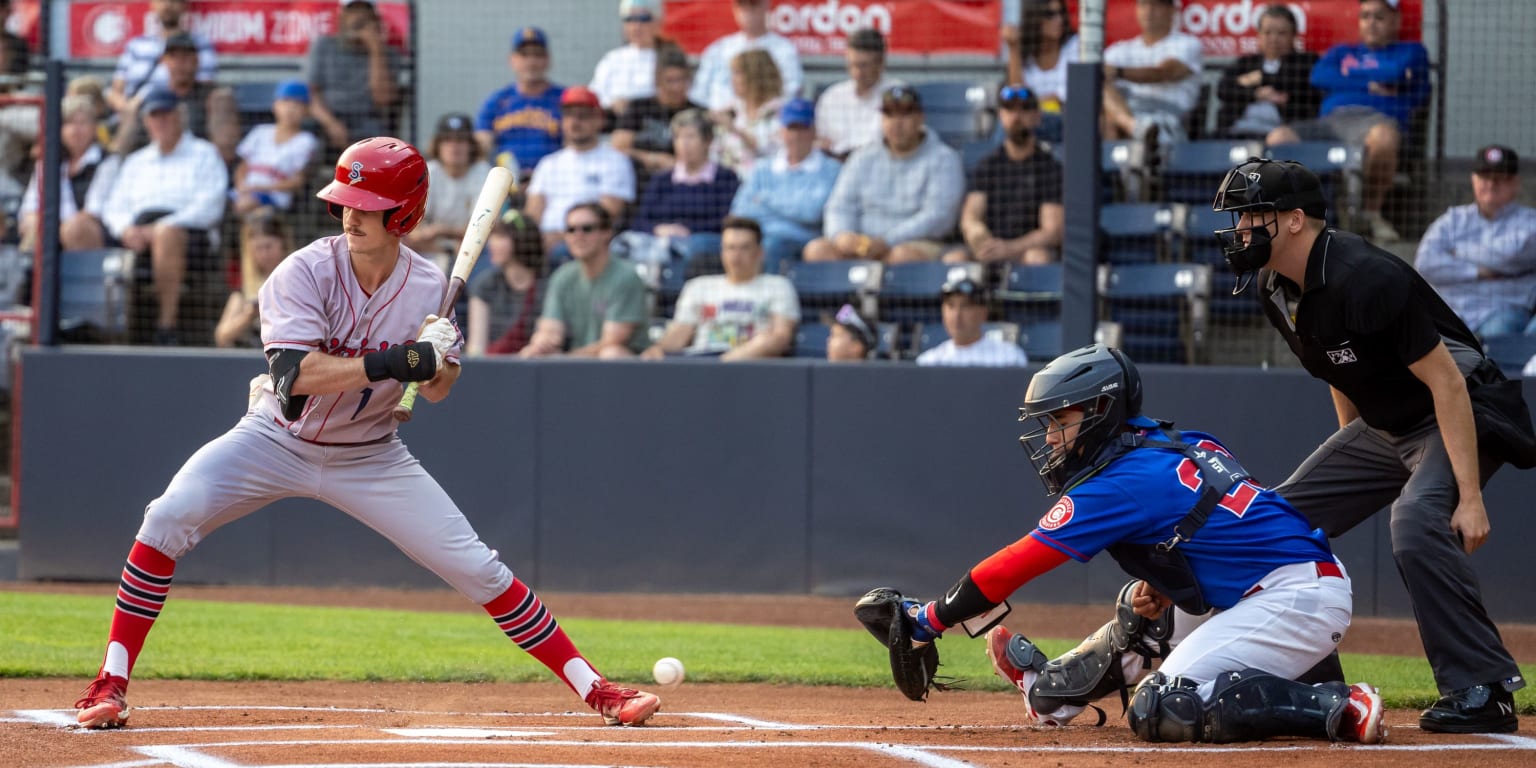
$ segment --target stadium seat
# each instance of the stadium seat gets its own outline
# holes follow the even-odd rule
[[[901,323],[926,323],[939,322],[941,318],[942,297],[941,290],[945,282],[967,276],[979,283],[985,284],[983,265],[977,263],[961,264],[944,264],[937,261],[886,265],[880,287],[878,317],[885,321]]]
[[[1507,377],[1521,377],[1526,364],[1536,353],[1536,337],[1523,334],[1491,336],[1484,339],[1484,350],[1491,359],[1498,364]]]
[[[1101,261],[1112,264],[1151,263],[1168,260],[1174,248],[1173,239],[1175,212],[1167,205],[1148,203],[1123,203],[1105,205],[1100,210],[1099,228],[1102,234],[1101,249]]]
[[[950,338],[949,333],[942,323],[929,323],[916,326],[913,339],[913,356],[918,355],[942,343]],[[1018,343],[1020,339],[1020,330],[1018,325],[1010,322],[988,322],[983,325],[983,336],[997,339],[1010,343]]]
[[[1210,205],[1222,180],[1231,169],[1249,158],[1262,154],[1263,148],[1261,142],[1237,140],[1207,140],[1177,143],[1169,147],[1162,173],[1162,198],[1169,202]]]
[[[1020,342],[1032,361],[1045,361],[1062,354],[1060,307],[1063,288],[1063,271],[1060,263],[1041,265],[1010,265],[1004,276],[998,298],[1003,320],[1013,323],[1020,328]]]
[[[1185,260],[1194,263],[1209,265],[1213,271],[1210,304],[1210,316],[1213,321],[1247,320],[1262,316],[1262,310],[1251,288],[1241,294],[1233,295],[1232,290],[1237,284],[1226,263],[1220,241],[1214,233],[1218,229],[1225,229],[1232,226],[1231,213],[1214,211],[1207,205],[1188,205],[1183,212],[1182,232]]]
[[[875,297],[881,283],[884,265],[878,261],[866,260],[824,262],[789,262],[783,268],[785,276],[790,279],[796,290],[804,317],[811,317],[823,310],[834,310],[846,303],[852,303],[868,316],[875,316]]]
[[[81,250],[60,252],[59,287],[59,335],[65,342],[101,342],[124,341],[127,333],[128,290],[133,278],[134,254],[124,249]]]
[[[1102,141],[1100,155],[1101,159],[1100,170],[1103,190],[1101,202],[1132,201],[1140,197],[1139,191],[1144,185],[1144,170],[1146,166],[1143,146],[1137,141]]]
[[[967,140],[959,147],[964,171],[968,180],[972,178],[981,160],[1001,146],[1004,141],[1000,130],[985,138]]]
[[[1137,362],[1191,363],[1200,361],[1208,316],[1212,268],[1206,264],[1175,263],[1171,264],[1101,265],[1098,274],[1098,286],[1105,318],[1119,327],[1120,345]]]
[[[986,135],[986,109],[992,88],[973,80],[941,80],[911,84],[922,100],[925,124],[950,146],[957,149],[969,141]]]

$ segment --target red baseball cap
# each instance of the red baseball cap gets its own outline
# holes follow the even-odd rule
[[[583,106],[601,110],[601,104],[597,95],[586,86],[572,86],[564,89],[559,102],[561,107],[574,106]]]

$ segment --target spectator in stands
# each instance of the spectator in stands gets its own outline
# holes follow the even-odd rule
[[[845,304],[837,312],[830,326],[827,344],[826,357],[829,362],[861,362],[869,359],[878,347],[878,338],[872,323],[851,305]]]
[[[777,112],[785,101],[782,81],[774,59],[763,50],[746,50],[731,61],[732,85],[737,98],[725,113],[714,113],[722,135],[718,153],[721,164],[741,174],[748,173],[759,158],[770,156],[776,151]]]
[[[1041,121],[1039,100],[1026,86],[1013,85],[999,88],[997,102],[1005,143],[980,161],[973,176],[961,215],[960,229],[965,245],[946,254],[945,261],[1016,262],[1027,264],[1046,264],[1057,260],[1064,230],[1064,210],[1061,202],[1062,168],[1053,156],[1039,149],[1033,133]]]
[[[791,348],[800,316],[799,303],[795,288],[785,276],[763,274],[761,228],[751,219],[732,217],[725,220],[722,241],[723,275],[703,275],[686,281],[679,296],[676,311],[662,338],[642,353],[645,359],[657,359],[686,351],[693,355],[717,355],[725,361],[781,357]]]
[[[544,285],[540,278],[545,263],[542,240],[537,223],[515,209],[509,209],[500,216],[488,239],[486,255],[492,267],[472,277],[468,286],[469,300],[465,351],[469,356],[517,354],[526,346],[538,320]]]
[[[877,29],[861,28],[848,35],[844,61],[850,78],[830,85],[816,101],[817,131],[821,148],[837,159],[844,159],[855,150],[880,141],[880,111],[881,97],[889,88],[903,82],[886,72],[886,40]]]
[[[1533,305],[1536,300],[1536,210],[1517,201],[1520,195],[1519,158],[1513,149],[1498,144],[1479,149],[1471,178],[1475,203],[1450,208],[1430,225],[1419,245],[1415,266],[1463,321],[1480,337],[1514,334],[1536,334]]]
[[[737,193],[731,207],[731,215],[750,218],[759,222],[764,234],[764,273],[780,275],[782,262],[799,260],[803,248],[821,233],[823,212],[836,182],[841,165],[817,148],[816,112],[813,104],[803,99],[793,99],[780,110],[780,152],[771,159],[756,164]]]
[[[514,82],[489,96],[482,106],[475,123],[476,136],[484,153],[498,165],[530,174],[542,159],[560,149],[562,124],[561,99],[564,88],[548,80],[550,58],[546,34],[540,29],[532,26],[518,29],[511,39],[510,66],[515,75]]]
[[[186,129],[194,135],[214,143],[228,164],[236,159],[236,148],[240,140],[239,117],[232,90],[199,78],[198,43],[190,33],[178,32],[165,40],[160,69],[166,73],[166,80],[160,87],[167,89],[182,103],[186,118]],[[125,155],[143,146],[149,140],[139,124],[137,106],[138,98],[132,98],[118,115],[118,127],[112,143],[114,153]]]
[[[565,215],[568,248],[573,260],[558,267],[550,278],[543,301],[543,307],[532,338],[519,354],[524,359],[560,355],[614,359],[629,358],[644,348],[647,333],[646,289],[630,262],[610,255],[609,246],[613,233],[613,217],[606,207],[596,202],[584,202],[571,207]]]
[[[1361,0],[1359,7],[1360,43],[1335,45],[1312,69],[1311,84],[1324,92],[1320,119],[1279,127],[1267,137],[1270,145],[1309,140],[1339,141],[1364,148],[1364,179],[1361,206],[1369,236],[1378,241],[1397,241],[1402,238],[1381,213],[1385,198],[1396,174],[1401,138],[1410,128],[1414,112],[1426,103],[1430,91],[1428,55],[1422,43],[1398,41],[1401,19],[1397,0]]]
[[[281,217],[272,209],[264,208],[247,215],[241,225],[240,266],[241,281],[239,288],[231,293],[214,332],[214,344],[219,347],[262,347],[258,303],[259,289],[278,264],[293,250],[293,244]]]
[[[137,106],[129,102],[150,84],[167,85],[170,78],[162,57],[169,39],[179,34],[189,34],[194,42],[197,55],[196,79],[203,82],[214,82],[217,72],[217,57],[212,43],[203,35],[191,32],[182,26],[187,6],[186,0],[151,0],[150,5],[151,16],[158,22],[158,29],[147,29],[144,34],[129,40],[119,58],[110,84],[105,94],[106,101],[114,112],[135,111]]]
[[[1174,30],[1177,8],[1174,0],[1137,0],[1135,15],[1141,32],[1138,36],[1115,43],[1106,49],[1103,54],[1105,78],[1104,99],[1105,139],[1139,138],[1151,144],[1160,140],[1177,142],[1186,138],[1185,120],[1198,101],[1203,50],[1198,39]]]
[[[621,220],[628,204],[635,200],[635,178],[632,164],[622,153],[600,143],[599,131],[603,118],[600,102],[591,90],[583,86],[574,86],[564,90],[559,103],[560,121],[565,140],[565,147],[539,161],[528,187],[525,214],[539,222],[545,236],[546,251],[551,252],[560,244],[568,227],[567,212],[578,202],[595,200],[607,211],[610,222]]]
[[[398,82],[402,66],[399,54],[388,46],[384,25],[373,2],[369,0],[351,0],[342,6],[336,34],[315,39],[310,47],[305,73],[311,92],[311,113],[321,126],[331,149],[339,150],[362,138],[396,135],[396,110],[400,97]]]
[[[824,236],[809,243],[804,250],[804,260],[872,259],[896,263],[935,260],[943,248],[941,241],[953,232],[965,185],[960,156],[924,127],[924,114],[918,92],[907,86],[894,86],[882,98],[882,142],[854,152],[841,172],[825,209]]]
[[[983,367],[1027,366],[1027,356],[1017,344],[984,335],[983,326],[987,317],[990,294],[983,286],[968,276],[948,281],[942,288],[943,301],[942,320],[950,338],[919,355],[916,361],[920,366]]]
[[[688,261],[716,256],[720,251],[720,233],[740,181],[731,170],[709,159],[714,130],[706,114],[698,110],[685,110],[674,117],[672,123],[676,164],[673,169],[656,174],[648,184],[631,226],[633,230],[620,237],[627,247],[625,255],[633,261],[665,261],[674,254]]]
[[[93,75],[80,75],[70,79],[66,87],[65,96],[84,96],[89,98],[95,107],[97,123],[96,134],[96,141],[104,147],[110,143],[112,133],[108,122],[113,113],[105,98],[105,87],[101,80]]]
[[[472,123],[467,114],[449,113],[439,118],[429,149],[428,171],[430,191],[421,223],[404,239],[407,245],[436,262],[448,272],[457,252],[490,166],[480,156],[480,148],[474,137]]]
[[[620,0],[619,9],[625,45],[607,52],[596,65],[590,87],[597,95],[605,108],[617,115],[623,115],[634,101],[654,96],[656,91],[657,56],[660,40],[658,33],[662,10],[659,0]]]
[[[1258,21],[1259,52],[1240,57],[1225,69],[1217,88],[1217,95],[1221,102],[1218,124],[1225,135],[1238,138],[1263,138],[1283,124],[1315,119],[1323,96],[1310,83],[1311,73],[1317,61],[1316,53],[1296,49],[1297,19],[1286,5],[1274,4],[1265,8]]]
[[[302,128],[309,109],[309,88],[302,79],[282,81],[275,89],[272,110],[275,123],[254,126],[240,143],[237,152],[240,159],[234,174],[234,186],[231,191],[235,214],[244,215],[262,206],[284,211],[291,209],[294,193],[302,190],[307,180],[307,172],[320,147],[319,139]]]
[[[671,120],[679,113],[687,109],[705,109],[687,99],[692,76],[686,54],[674,45],[663,45],[658,49],[655,76],[655,95],[633,101],[625,112],[619,116],[610,139],[610,145],[634,160],[638,178],[645,179],[654,173],[670,170],[676,163],[672,145]]]
[[[26,40],[10,32],[6,27],[6,23],[10,16],[12,3],[8,0],[0,0],[0,73],[11,74],[24,74],[30,69],[30,47]]]
[[[798,52],[792,42],[768,30],[767,19],[769,8],[769,0],[733,0],[733,11],[740,31],[717,39],[706,48],[699,61],[699,68],[689,96],[692,101],[704,105],[711,111],[722,111],[730,108],[735,97],[732,85],[732,63],[743,50],[765,49],[773,59],[783,85],[782,92],[788,96],[798,95],[804,79]]]
[[[56,178],[59,185],[59,219],[61,226],[61,245],[67,251],[102,247],[99,224],[83,227],[74,222],[87,210],[90,201],[104,199],[116,176],[120,158],[107,154],[96,140],[97,107],[88,95],[66,96],[61,105],[62,124],[59,129],[63,159],[61,171]],[[23,195],[19,212],[20,248],[21,252],[32,252],[36,244],[41,208],[38,177],[42,167],[40,160]],[[76,236],[77,232],[94,233],[97,239],[83,241]]]
[[[192,270],[212,270],[215,254],[209,230],[217,226],[224,211],[228,181],[227,169],[215,146],[184,131],[184,117],[174,94],[158,85],[142,96],[139,112],[151,140],[150,144],[128,156],[103,206],[103,222],[114,246],[118,244],[150,259],[154,293],[158,303],[154,342],[163,345],[177,344],[178,307],[185,277]]]
[[[1008,82],[1025,84],[1035,94],[1041,105],[1044,123],[1050,126],[1049,135],[1042,131],[1042,138],[1053,142],[1061,138],[1061,116],[1067,97],[1067,68],[1080,59],[1079,43],[1063,0],[1029,0],[1023,5],[1017,39],[1008,41]]]

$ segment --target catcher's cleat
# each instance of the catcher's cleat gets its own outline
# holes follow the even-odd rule
[[[126,698],[127,679],[102,672],[84,691],[74,705],[78,712],[77,721],[81,727],[95,729],[117,728],[125,725],[129,714]]]
[[[1359,683],[1349,687],[1349,700],[1342,717],[1347,736],[1350,740],[1363,744],[1379,744],[1387,741],[1388,729],[1382,722],[1384,708],[1382,700],[1377,689],[1367,683]]]
[[[1003,626],[996,626],[986,634],[986,654],[996,674],[1028,697],[1027,685],[1024,681],[1024,672],[1010,661],[1007,654],[1007,646],[1015,635]]]
[[[643,724],[660,709],[660,700],[656,695],[634,689],[621,687],[601,679],[594,685],[585,698],[585,702],[604,718],[606,725],[637,726]]]

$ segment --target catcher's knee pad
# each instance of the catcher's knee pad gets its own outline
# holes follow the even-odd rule
[[[1029,694],[1031,704],[1040,712],[1051,712],[1064,705],[1084,706],[1112,692],[1124,691],[1126,682],[1121,660],[1125,652],[1124,635],[1120,633],[1116,623],[1112,620],[1069,652],[1045,663],[1039,670],[1039,676]]]
[[[1205,707],[1197,692],[1198,684],[1180,677],[1170,678],[1160,672],[1153,672],[1137,688],[1131,699],[1127,717],[1129,725],[1137,737],[1147,742],[1198,742],[1204,740]]]
[[[1208,710],[1207,740],[1214,742],[1250,741],[1276,736],[1300,736],[1338,740],[1337,729],[1349,697],[1349,687],[1339,682],[1310,685],[1289,680],[1255,669],[1247,669],[1239,672],[1227,672],[1217,677]]]
[[[1148,619],[1135,613],[1132,607],[1132,598],[1140,580],[1133,580],[1122,587],[1116,602],[1116,619],[1117,629],[1120,634],[1119,642],[1123,644],[1122,650],[1129,649],[1141,655],[1149,662],[1153,659],[1166,657],[1170,651],[1169,641],[1174,631],[1174,611],[1170,606],[1157,620]]]

